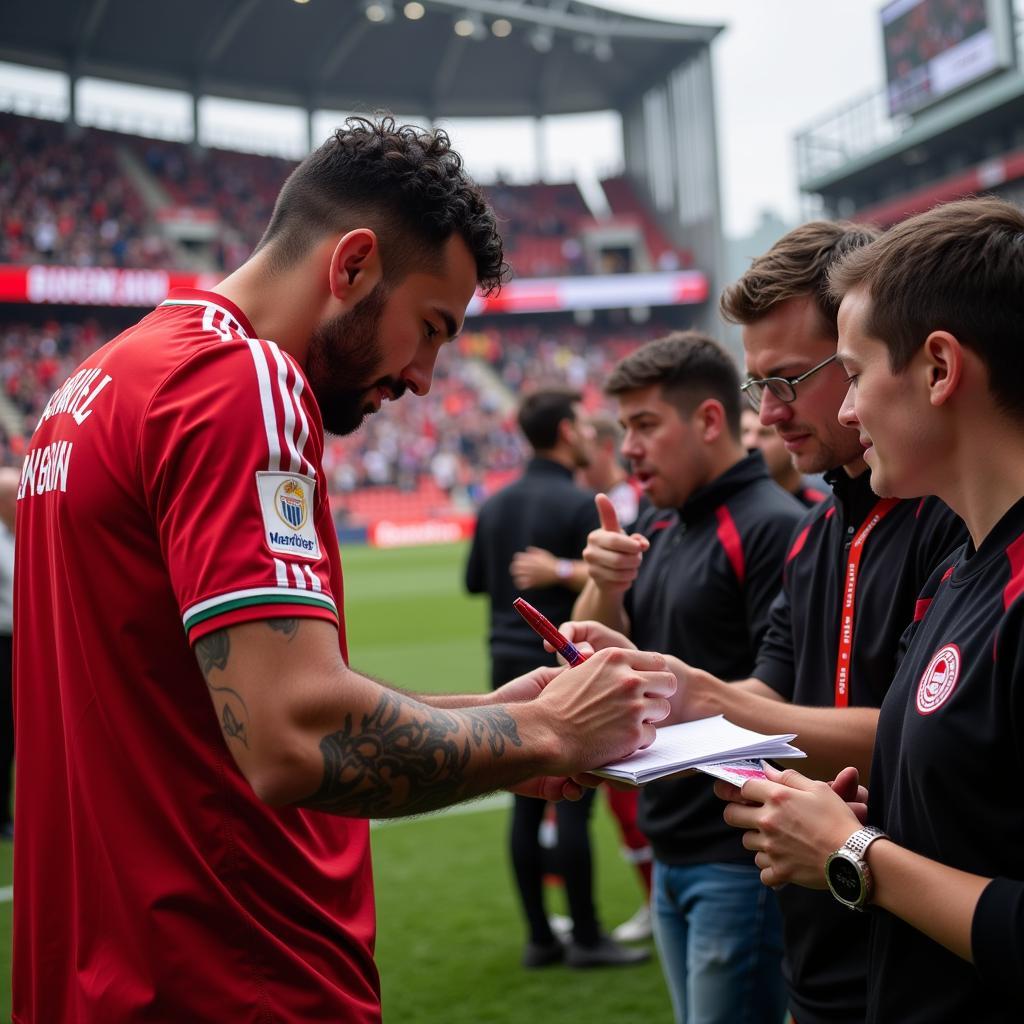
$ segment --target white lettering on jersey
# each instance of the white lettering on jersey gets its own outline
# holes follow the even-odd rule
[[[272,552],[286,554],[314,560],[322,556],[314,524],[315,478],[301,474],[260,471],[255,474],[267,545]],[[296,581],[305,586],[300,574]]]
[[[18,499],[55,490],[66,492],[69,463],[73,445],[70,441],[59,441],[29,451],[24,461],[18,493]]]
[[[80,426],[88,417],[92,411],[89,407],[98,395],[112,380],[111,375],[105,375],[96,387],[91,387],[102,371],[98,368],[82,369],[68,379],[51,397],[44,408],[37,427],[52,417],[68,411]]]

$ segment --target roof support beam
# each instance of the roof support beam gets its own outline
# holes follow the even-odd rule
[[[217,61],[259,4],[261,0],[239,0],[230,6],[226,15],[210,35],[208,44],[200,52],[197,63],[200,73],[205,72],[210,65]]]

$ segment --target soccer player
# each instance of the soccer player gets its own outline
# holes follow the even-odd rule
[[[796,732],[808,758],[801,768],[814,777],[831,780],[842,767],[853,764],[866,776],[870,767],[880,705],[900,659],[902,634],[912,621],[919,593],[935,567],[964,541],[964,524],[947,506],[935,498],[881,501],[873,490],[857,432],[839,423],[838,414],[847,389],[846,375],[836,359],[838,302],[829,293],[828,269],[847,253],[869,244],[878,232],[859,225],[811,221],[785,235],[724,292],[720,305],[726,318],[741,323],[748,376],[744,388],[764,424],[777,429],[800,473],[824,473],[833,494],[805,515],[787,553],[782,586],[749,680],[728,684],[708,673],[677,664],[681,684],[675,714],[683,719],[722,713],[736,724],[771,733]],[[784,923],[785,967],[791,1011],[798,1024],[859,1024],[865,1017],[868,921],[845,913],[828,895],[791,886],[777,892]],[[622,638],[590,636],[592,628],[576,626],[566,631],[599,647]]]
[[[352,118],[288,177],[258,251],[211,292],[179,292],[88,359],[49,400],[30,444],[20,481],[15,619],[16,795],[14,1017],[25,1022],[380,1020],[367,818],[420,813],[502,786],[550,798],[579,792],[563,778],[649,743],[675,683],[658,655],[618,651],[569,671],[539,670],[490,695],[419,697],[381,685],[350,668],[345,640],[340,559],[322,469],[323,429],[348,432],[387,401],[428,392],[438,351],[457,334],[476,285],[497,286],[504,263],[493,216],[443,133]]]
[[[625,433],[621,449],[654,508],[626,535],[606,495],[597,498],[603,526],[590,534],[584,554],[590,577],[573,610],[577,618],[592,618],[627,633],[637,644],[669,653],[729,679],[748,677],[779,586],[788,542],[802,506],[772,482],[759,453],[747,454],[739,441],[740,391],[735,363],[714,340],[694,332],[683,332],[642,346],[615,366],[604,388],[616,401]],[[707,778],[692,777],[648,783],[640,795],[639,827],[650,840],[654,855],[652,914],[654,933],[677,1021],[728,1022],[744,1020],[777,1024],[784,1012],[781,923],[774,895],[764,893],[751,857],[721,820],[720,805]],[[622,552],[643,557],[622,570]]]
[[[1008,1022],[1024,1019],[1024,817],[1014,788],[1024,771],[1024,384],[1019,334],[1024,315],[1024,213],[1008,203],[989,198],[964,200],[931,210],[893,228],[872,245],[845,258],[832,272],[833,293],[840,299],[838,357],[850,385],[840,420],[859,435],[876,492],[884,496],[938,495],[965,518],[970,540],[932,577],[920,598],[910,643],[881,709],[867,807],[849,805],[829,786],[792,771],[720,792],[750,804],[729,804],[726,814],[756,854],[766,885],[829,886],[849,921],[865,920],[870,928],[867,1021],[908,1023],[937,1021]],[[833,786],[852,795],[855,772],[846,770]]]

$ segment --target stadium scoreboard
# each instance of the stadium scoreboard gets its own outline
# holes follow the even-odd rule
[[[888,106],[891,115],[913,114],[986,77],[1014,66],[1016,62],[1014,14],[1011,0],[893,0],[880,10],[887,79]]]

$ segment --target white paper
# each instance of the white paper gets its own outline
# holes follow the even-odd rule
[[[596,774],[639,784],[696,767],[746,759],[805,757],[804,753],[789,743],[797,734],[767,735],[737,726],[721,715],[659,729],[652,745],[623,760],[603,766]]]

